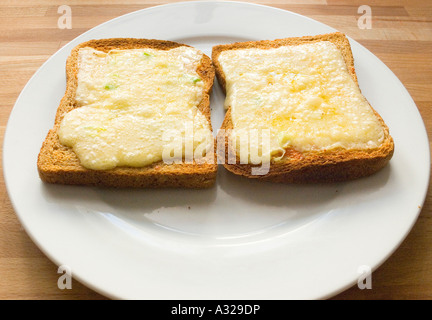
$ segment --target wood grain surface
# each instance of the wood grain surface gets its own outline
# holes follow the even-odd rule
[[[268,5],[302,14],[331,26],[357,40],[382,60],[400,79],[414,99],[421,114],[430,136],[432,128],[432,1],[428,0],[279,0],[275,1],[266,0],[262,1],[248,1]],[[61,47],[80,34],[97,25],[120,15],[141,9],[174,1],[155,1],[117,0],[104,2],[97,0],[38,0],[1,0],[0,5],[0,142],[3,138],[9,115],[18,96],[26,83],[38,68]],[[0,299],[106,299],[104,297],[74,280],[71,290],[60,290],[57,286],[57,268],[35,245],[22,228],[12,207],[6,191],[1,167],[0,174]],[[430,188],[420,216],[409,235],[396,251],[372,276],[372,290],[360,290],[356,285],[332,299],[432,299],[432,211],[431,192]],[[57,22],[61,14],[57,12],[59,5],[69,5],[72,9],[72,29],[58,29]],[[372,29],[360,29],[356,23],[361,15],[357,12],[360,5],[369,5],[372,9]]]

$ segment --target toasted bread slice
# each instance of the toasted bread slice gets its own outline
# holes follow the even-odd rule
[[[62,184],[87,185],[114,187],[171,187],[194,188],[205,188],[213,185],[216,178],[217,165],[211,162],[199,163],[195,161],[169,164],[160,161],[140,167],[134,166],[120,166],[107,170],[94,170],[83,166],[74,151],[60,142],[58,132],[63,118],[70,111],[80,107],[75,99],[78,85],[78,77],[79,67],[78,58],[80,49],[88,47],[105,53],[114,50],[122,50],[148,48],[159,50],[168,50],[187,45],[169,41],[125,38],[115,38],[111,39],[92,40],[81,44],[72,50],[66,65],[67,85],[65,95],[61,101],[56,114],[54,127],[49,132],[42,146],[38,157],[37,166],[40,177],[44,182]],[[214,71],[210,58],[203,54],[201,61],[196,70],[203,84],[202,98],[197,107],[206,118],[211,131],[209,96],[213,85]]]
[[[272,157],[270,163],[269,169],[266,174],[253,174],[252,170],[258,166],[251,163],[240,162],[239,152],[230,147],[230,136],[224,133],[235,128],[232,117],[232,106],[226,103],[227,112],[221,128],[224,136],[220,135],[217,139],[225,139],[225,168],[235,174],[252,178],[276,182],[299,183],[332,182],[355,179],[373,174],[384,167],[392,157],[394,150],[394,143],[388,128],[378,113],[365,100],[382,129],[382,140],[380,144],[372,147],[350,148],[339,147],[331,148],[312,148],[308,150],[299,150],[295,147],[289,145],[283,149],[283,155],[278,158]],[[218,81],[226,94],[227,90],[227,78],[220,58],[222,53],[229,51],[248,49],[270,49],[288,46],[297,46],[325,41],[330,42],[335,45],[340,52],[346,65],[347,71],[354,81],[358,89],[358,83],[355,71],[353,57],[349,42],[344,34],[338,32],[329,34],[272,40],[243,42],[213,46],[212,58]],[[231,151],[235,154],[235,161],[230,163],[228,158]],[[232,142],[231,146],[236,145]]]

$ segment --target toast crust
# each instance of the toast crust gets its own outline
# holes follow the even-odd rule
[[[389,129],[379,114],[371,107],[382,126],[384,133],[384,140],[378,148],[368,149],[338,149],[319,151],[300,152],[292,148],[287,148],[284,156],[280,161],[271,161],[269,172],[264,175],[252,175],[253,164],[241,164],[238,156],[235,164],[228,164],[228,137],[219,135],[217,139],[225,139],[225,162],[224,167],[231,172],[238,175],[268,181],[286,183],[312,183],[345,181],[371,175],[384,167],[392,157],[394,152],[394,142],[389,133]],[[329,34],[281,39],[243,42],[214,46],[212,52],[212,58],[218,81],[226,94],[226,84],[224,72],[218,58],[223,51],[251,48],[269,49],[284,46],[325,41],[329,41],[336,45],[341,52],[350,74],[358,86],[358,81],[355,71],[354,60],[349,41],[344,34],[338,32]],[[221,127],[225,132],[233,128],[231,116],[231,107],[229,106]]]
[[[61,101],[56,113],[54,127],[49,131],[38,156],[37,165],[39,176],[44,182],[60,184],[89,185],[111,187],[150,187],[154,188],[165,187],[198,188],[205,188],[210,187],[215,183],[217,168],[217,164],[208,163],[200,164],[195,162],[191,163],[166,164],[162,161],[143,167],[119,167],[109,170],[93,170],[83,167],[75,153],[72,149],[61,144],[57,133],[64,115],[75,108],[79,107],[75,99],[78,82],[77,76],[78,72],[78,52],[80,48],[89,47],[105,52],[115,49],[124,50],[128,49],[149,48],[161,50],[167,50],[186,45],[170,41],[147,39],[123,38],[113,38],[111,39],[91,40],[80,44],[73,49],[66,63],[66,89],[65,94]],[[204,82],[203,98],[197,107],[207,119],[211,130],[210,111],[210,98],[215,72],[209,57],[204,55],[196,71]]]

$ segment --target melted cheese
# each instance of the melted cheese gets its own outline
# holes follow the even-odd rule
[[[260,145],[262,155],[268,153],[278,160],[288,147],[302,152],[336,148],[353,149],[375,148],[382,143],[384,136],[383,128],[373,111],[349,73],[343,57],[337,47],[331,42],[323,41],[314,43],[266,49],[243,49],[223,51],[218,58],[226,78],[227,95],[224,107],[231,107],[231,116],[234,128],[231,134],[237,141],[237,152],[239,152],[239,140],[253,132],[269,131],[269,146]]]
[[[169,50],[141,49],[115,50],[105,53],[88,47],[80,49],[78,59],[78,84],[76,92],[76,100],[80,107],[66,114],[61,123],[59,131],[60,143],[72,147],[84,167],[98,170],[109,169],[119,166],[141,167],[162,160],[169,138],[181,143],[182,153],[180,157],[185,156],[186,145],[192,145],[192,153],[201,143],[210,144],[213,140],[208,121],[197,107],[202,98],[203,82],[195,71],[202,58],[202,53],[192,48],[184,46]]]

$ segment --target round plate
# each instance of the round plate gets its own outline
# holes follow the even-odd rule
[[[76,186],[46,185],[39,180],[36,165],[39,150],[48,130],[52,127],[56,110],[65,90],[65,61],[72,48],[81,42],[95,38],[129,37],[172,40],[194,46],[210,56],[212,45],[241,41],[279,38],[328,33],[336,30],[310,19],[290,12],[264,6],[232,2],[188,2],[149,8],[114,19],[83,34],[58,51],[36,72],[19,97],[9,119],[4,142],[4,175],[11,201],[24,228],[43,252],[58,265],[67,265],[77,280],[107,297],[122,299],[314,299],[330,297],[356,283],[364,266],[375,269],[398,247],[416,220],[425,197],[429,176],[429,145],[423,122],[410,95],[393,73],[375,56],[350,38],[361,90],[386,122],[395,141],[394,157],[386,168],[371,177],[345,183],[312,185],[282,185],[252,181],[235,176],[220,168],[216,186],[208,190],[118,190]],[[224,96],[216,83],[211,101],[213,127],[218,128],[222,121]]]

